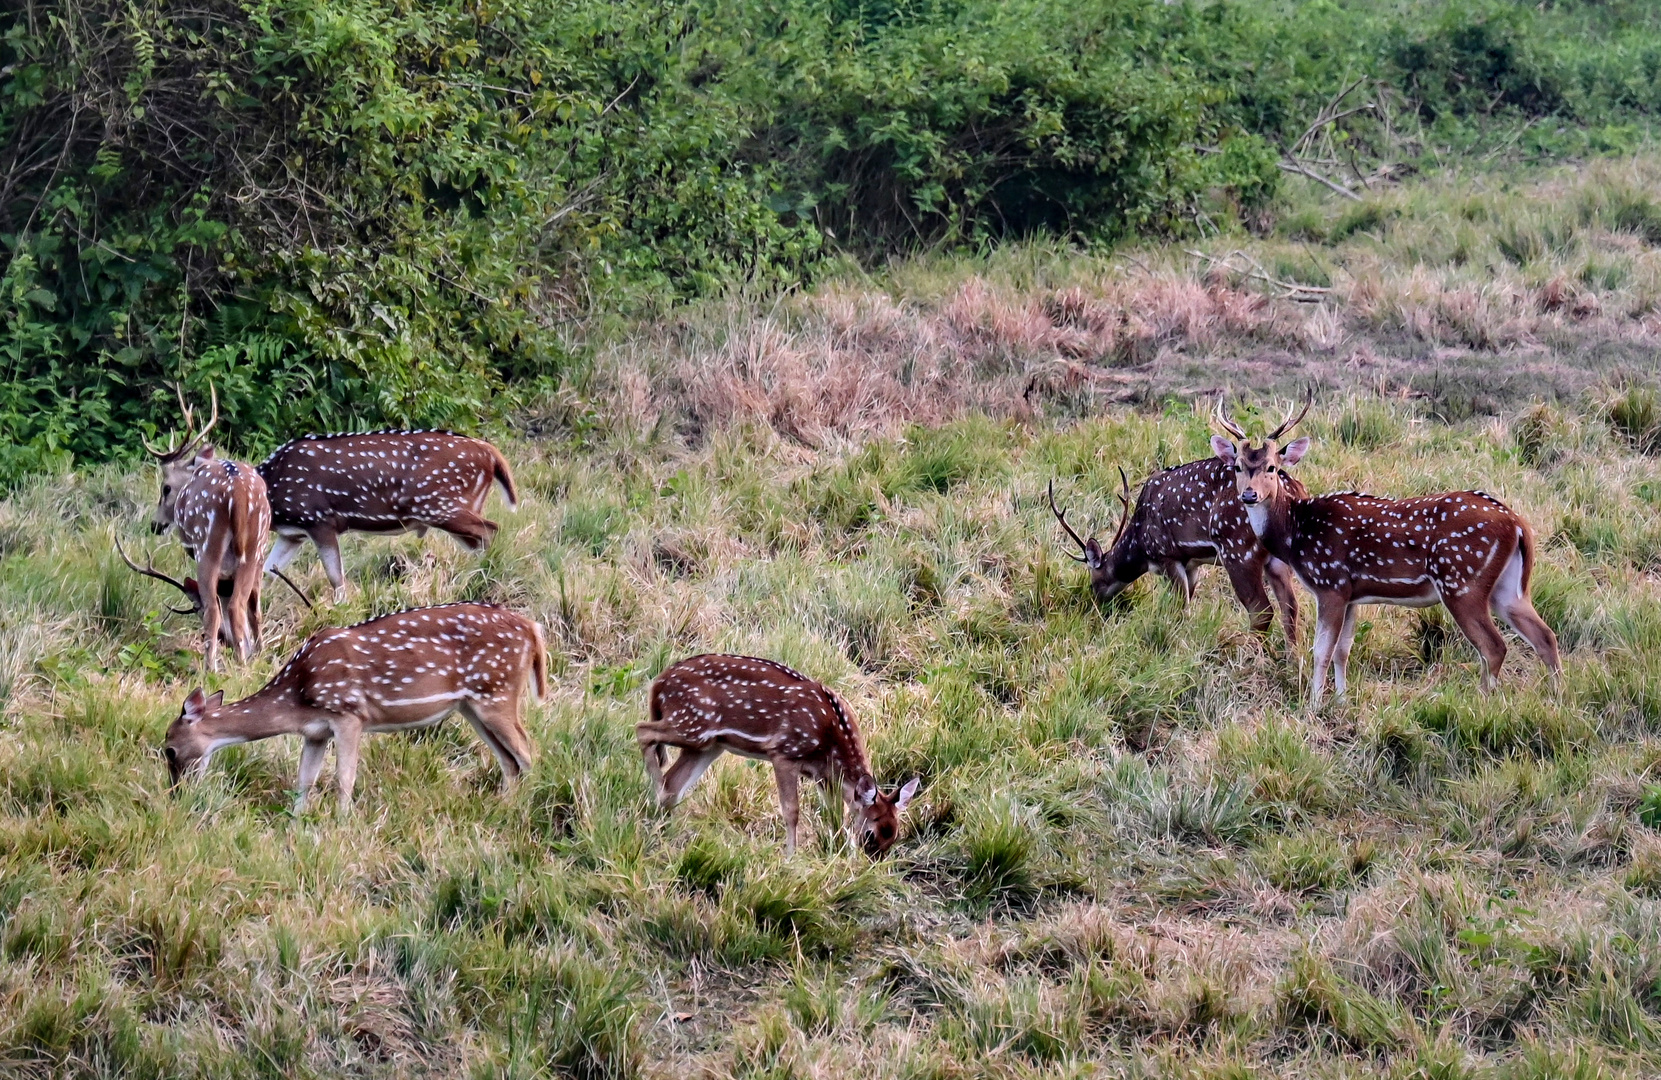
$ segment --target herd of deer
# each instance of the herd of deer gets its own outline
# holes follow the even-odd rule
[[[1277,443],[1309,412],[1308,400],[1256,446],[1217,404],[1212,457],[1163,470],[1147,481],[1135,503],[1121,469],[1123,516],[1109,545],[1078,537],[1050,492],[1049,507],[1089,568],[1093,592],[1105,601],[1155,567],[1189,600],[1201,564],[1221,563],[1257,631],[1266,633],[1273,615],[1264,576],[1275,595],[1289,642],[1297,641],[1296,577],[1317,596],[1317,626],[1310,706],[1319,705],[1330,665],[1343,695],[1358,604],[1444,605],[1483,658],[1483,686],[1495,683],[1507,649],[1490,615],[1499,617],[1537,651],[1554,678],[1562,671],[1556,640],[1529,600],[1535,541],[1527,522],[1495,498],[1473,490],[1396,501],[1353,492],[1314,497],[1286,471],[1307,453],[1309,438]],[[305,436],[283,445],[256,468],[218,456],[206,440],[219,415],[216,395],[208,424],[175,447],[149,449],[160,460],[162,486],[152,528],[177,531],[198,572],[181,582],[121,555],[132,569],[180,588],[204,620],[206,667],[216,671],[221,638],[246,662],[259,647],[262,570],[278,576],[311,603],[281,572],[309,536],[339,600],[346,589],[338,543],[341,532],[447,531],[470,549],[483,550],[499,527],[481,515],[492,482],[516,505],[515,481],[503,455],[487,442],[434,430]],[[493,604],[456,603],[398,612],[351,626],[320,629],[258,692],[231,704],[196,688],[168,730],[164,751],[172,782],[201,771],[220,747],[287,734],[302,736],[298,806],[303,809],[333,741],[340,807],[350,809],[362,735],[427,727],[459,711],[488,746],[510,786],[530,764],[531,744],[519,713],[529,683],[539,699],[547,692],[546,646],[537,622]],[[750,657],[707,653],[672,664],[649,688],[649,719],[637,726],[637,740],[661,810],[672,809],[723,751],[772,763],[791,851],[796,845],[800,778],[837,786],[852,812],[852,839],[874,856],[890,848],[919,778],[887,795],[875,781],[853,711],[835,691],[776,662]],[[187,432],[195,419],[181,397]]]

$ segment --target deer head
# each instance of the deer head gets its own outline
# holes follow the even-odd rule
[[[1312,404],[1313,391],[1306,393],[1302,409],[1294,414],[1290,409],[1281,424],[1268,434],[1260,445],[1253,446],[1244,430],[1227,415],[1222,397],[1218,400],[1213,416],[1214,423],[1239,442],[1238,446],[1221,435],[1213,435],[1211,445],[1218,458],[1233,468],[1241,501],[1246,507],[1254,529],[1262,536],[1265,508],[1279,503],[1285,491],[1287,476],[1283,469],[1296,464],[1306,452],[1310,444],[1309,437],[1300,437],[1281,448],[1276,441],[1304,419]]]
[[[172,527],[176,519],[176,506],[179,493],[189,481],[197,465],[214,457],[214,448],[202,444],[218,421],[217,391],[210,385],[211,406],[209,421],[193,435],[188,434],[194,426],[194,412],[184,399],[182,388],[177,389],[187,437],[179,444],[160,448],[141,438],[146,450],[156,457],[162,469],[161,493],[151,522],[153,531],[159,534]]]
[[[118,553],[127,566],[136,573],[159,580],[175,587],[185,594],[191,605],[187,608],[176,608],[169,606],[169,610],[181,615],[196,614],[202,611],[203,603],[197,581],[193,578],[188,577],[181,581],[156,570],[153,565],[153,557],[147,557],[147,566],[141,567],[129,557],[117,537],[115,542]]]
[[[179,715],[170,726],[167,733],[163,751],[169,771],[170,784],[176,786],[183,777],[193,772],[199,772],[214,748],[215,738],[210,732],[212,725],[204,725],[203,721],[211,717],[223,706],[224,696],[222,690],[207,696],[199,686],[186,698]]]
[[[1066,522],[1065,511],[1057,507],[1053,494],[1053,479],[1048,490],[1050,508],[1062,528],[1083,553],[1069,557],[1084,564],[1090,572],[1092,590],[1098,600],[1105,601],[1117,595],[1146,570],[1146,565],[1133,567],[1128,564],[1134,560],[1121,547],[1121,539],[1125,536],[1132,514],[1128,477],[1120,467],[1122,489],[1117,498],[1122,507],[1121,520],[1112,539],[1105,550],[1093,536],[1085,540]]]
[[[915,777],[907,782],[891,796],[882,793],[871,776],[864,776],[854,785],[853,802],[859,817],[854,827],[855,839],[868,856],[875,858],[882,856],[892,847],[898,835],[899,817],[920,786],[920,778]]]

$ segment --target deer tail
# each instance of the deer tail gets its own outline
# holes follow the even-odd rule
[[[1519,544],[1522,560],[1520,588],[1520,596],[1530,597],[1530,584],[1535,558],[1535,538],[1532,529],[1526,520],[1518,518]]]
[[[535,683],[535,696],[539,702],[548,696],[547,650],[543,629],[539,623],[532,621],[533,647],[533,671]]]
[[[517,510],[518,500],[516,485],[508,462],[498,449],[493,445],[488,444],[493,460],[493,477],[501,486],[506,500],[510,510]]]

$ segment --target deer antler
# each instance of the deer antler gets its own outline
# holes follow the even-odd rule
[[[216,424],[219,417],[216,389],[210,381],[210,417],[207,424],[198,432],[176,447],[170,445],[166,450],[159,449],[141,435],[141,441],[147,451],[164,462],[177,460],[196,448],[206,437]],[[176,392],[179,399],[185,430],[188,433],[194,425],[194,413],[192,408],[187,404],[181,386],[175,383]]]
[[[1049,504],[1052,512],[1064,530],[1083,551],[1088,551],[1086,541],[1081,538],[1066,521],[1065,511],[1058,508],[1053,497],[1053,478],[1049,483],[1048,490]],[[1087,562],[1086,558],[1068,553],[1069,557],[1080,562]]]
[[[314,604],[309,595],[302,590],[279,569],[273,568],[268,571],[284,582],[305,604],[309,609],[314,608]]]
[[[1312,405],[1313,399],[1313,386],[1307,386],[1302,409],[1293,417],[1291,409],[1286,413],[1287,418],[1276,428],[1265,437],[1269,440],[1275,440],[1294,427],[1306,416]]]
[[[1122,506],[1123,510],[1120,522],[1114,534],[1113,541],[1108,547],[1115,547],[1128,526],[1132,512],[1132,508],[1128,478],[1121,465],[1118,469],[1121,476],[1122,491],[1116,497]]]
[[[1219,394],[1212,418],[1213,422],[1234,438],[1243,442],[1249,441],[1246,431],[1225,414],[1224,395]]]
[[[193,614],[201,610],[202,602],[199,590],[195,590],[178,580],[156,570],[153,565],[153,558],[147,557],[147,566],[141,567],[128,556],[121,544],[120,539],[116,538],[115,545],[120,556],[129,568],[135,572],[167,583],[175,587],[192,599],[194,606],[184,609],[174,608],[169,605],[169,609],[177,614],[186,615]]]

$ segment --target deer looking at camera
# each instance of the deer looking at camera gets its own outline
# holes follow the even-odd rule
[[[1310,705],[1318,706],[1324,691],[1328,664],[1333,664],[1336,693],[1344,694],[1357,605],[1378,603],[1422,608],[1442,603],[1482,657],[1484,690],[1495,685],[1508,648],[1490,616],[1497,616],[1530,643],[1555,679],[1562,671],[1557,639],[1532,606],[1529,591],[1535,555],[1535,538],[1527,522],[1499,500],[1477,490],[1404,499],[1388,499],[1351,491],[1312,498],[1296,493],[1285,472],[1306,454],[1311,440],[1303,436],[1280,448],[1275,441],[1305,417],[1312,401],[1306,398],[1302,411],[1289,417],[1257,447],[1217,404],[1214,421],[1240,444],[1218,435],[1211,440],[1218,458],[1231,469],[1253,530],[1272,555],[1288,564],[1318,600]]]
[[[205,660],[208,670],[217,671],[222,625],[228,624],[227,640],[244,663],[260,648],[261,565],[272,518],[264,481],[253,467],[216,456],[214,448],[204,442],[218,420],[217,396],[212,390],[211,415],[206,425],[177,446],[161,450],[144,440],[144,447],[158,459],[162,471],[160,496],[151,522],[154,533],[177,530],[189,556],[197,562],[197,574],[188,586],[149,570],[149,575],[171,582],[193,596],[193,608],[202,614],[206,639]],[[194,415],[179,391],[186,432],[194,426]],[[214,603],[200,594],[197,583],[214,582]],[[227,578],[231,584],[228,597],[223,588]]]
[[[1121,468],[1121,521],[1105,549],[1094,537],[1081,538],[1066,521],[1065,512],[1056,506],[1051,482],[1048,501],[1054,517],[1083,554],[1068,556],[1087,565],[1094,594],[1102,601],[1111,599],[1153,568],[1169,579],[1185,605],[1192,599],[1201,565],[1221,563],[1240,602],[1249,613],[1254,631],[1266,634],[1273,618],[1265,577],[1279,607],[1287,641],[1297,644],[1299,608],[1291,570],[1266,550],[1253,531],[1235,487],[1234,475],[1226,464],[1214,457],[1167,468],[1145,481],[1132,511],[1129,482]],[[1300,482],[1288,479],[1297,498],[1306,495]]]
[[[871,772],[859,729],[846,703],[834,691],[781,664],[759,658],[707,653],[678,662],[662,673],[650,686],[649,721],[637,725],[637,737],[660,810],[671,810],[723,751],[772,763],[786,829],[786,852],[794,852],[797,841],[800,779],[804,776],[827,785],[839,782],[845,803],[854,811],[853,837],[873,858],[887,852],[898,835],[899,816],[918,789],[920,778],[913,778],[891,796],[881,792]],[[680,748],[674,764],[668,765],[667,749]]]
[[[281,446],[257,467],[269,490],[277,538],[266,566],[276,572],[288,564],[308,536],[316,546],[337,601],[345,597],[345,581],[339,546],[339,535],[350,530],[385,535],[435,528],[453,535],[472,552],[487,548],[499,526],[481,515],[492,482],[500,483],[510,509],[517,508],[516,486],[507,461],[491,443],[442,431],[384,431],[370,433],[305,436]]]
[[[531,743],[519,716],[524,689],[533,681],[538,700],[548,692],[543,630],[536,622],[492,604],[461,603],[395,613],[352,626],[319,630],[260,691],[227,705],[221,692],[208,696],[199,688],[191,693],[167,733],[164,751],[172,783],[205,771],[212,753],[225,746],[290,734],[302,736],[297,810],[304,810],[331,739],[336,747],[338,799],[342,812],[350,811],[363,735],[428,727],[459,710],[493,753],[510,787],[531,764]]]

